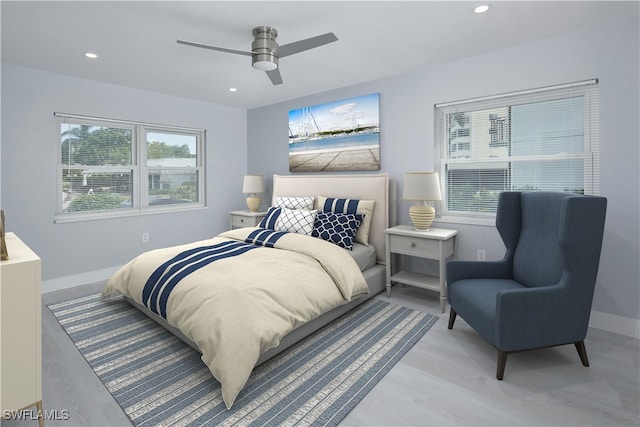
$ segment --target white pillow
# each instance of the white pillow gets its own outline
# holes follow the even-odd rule
[[[292,197],[276,196],[274,202],[274,206],[279,207],[290,209],[299,209],[312,210],[314,206],[314,196]]]
[[[311,235],[315,221],[317,210],[296,210],[283,208],[277,220],[275,230],[279,231],[292,232],[307,235]]]
[[[375,204],[375,200],[364,200],[340,198],[331,198],[320,196],[318,196],[318,210],[326,212],[353,213],[364,215],[364,217],[355,237],[355,241],[364,245],[368,246],[369,242],[369,232],[372,219],[372,216]]]

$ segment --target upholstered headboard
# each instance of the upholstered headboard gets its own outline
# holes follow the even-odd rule
[[[369,242],[376,248],[376,258],[379,263],[385,263],[385,241],[384,230],[390,226],[390,187],[388,174],[356,174],[352,175],[273,175],[273,187],[272,196],[315,196],[317,208],[317,196],[366,200],[376,200],[369,235]]]

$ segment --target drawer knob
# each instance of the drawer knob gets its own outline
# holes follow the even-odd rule
[[[416,243],[415,242],[411,242],[411,246],[412,248],[416,247]]]
[[[240,219],[240,222],[243,223],[244,221],[244,219]]]

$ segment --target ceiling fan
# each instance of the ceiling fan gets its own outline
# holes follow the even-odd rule
[[[254,40],[251,45],[251,51],[249,52],[213,46],[205,44],[178,39],[176,43],[202,48],[243,55],[252,57],[252,66],[256,69],[264,71],[270,79],[273,85],[278,85],[283,83],[278,67],[278,60],[285,57],[327,44],[338,40],[336,36],[332,33],[328,33],[279,46],[276,41],[277,31],[275,28],[267,26],[261,26],[253,29]]]

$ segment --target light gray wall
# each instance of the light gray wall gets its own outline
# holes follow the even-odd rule
[[[142,251],[211,237],[229,227],[228,211],[243,208],[242,178],[246,170],[246,110],[222,106],[92,81],[79,79],[6,64],[2,64],[2,108],[1,207],[6,211],[7,230],[15,232],[42,258],[42,280],[75,275],[121,265]],[[56,130],[53,112],[60,112],[206,129],[207,208],[188,212],[158,214],[103,220],[54,224],[56,168],[55,164]],[[141,238],[143,232],[150,232],[150,242],[143,245]]]
[[[288,174],[288,110],[375,92],[380,93],[381,169],[395,179],[400,195],[405,172],[415,170],[434,170],[434,105],[439,103],[596,78],[600,80],[601,136],[601,194],[608,198],[608,212],[600,270],[594,301],[593,310],[633,319],[640,319],[639,268],[639,181],[639,129],[638,125],[640,88],[639,28],[637,21],[591,31],[577,33],[497,51],[427,68],[422,71],[323,93],[248,111],[248,168],[252,173],[273,174]],[[488,259],[502,258],[504,247],[494,227],[446,223],[436,223],[442,227],[460,229],[457,258],[474,259],[478,248],[486,248]],[[398,223],[409,223],[407,202],[400,200],[398,204]]]

